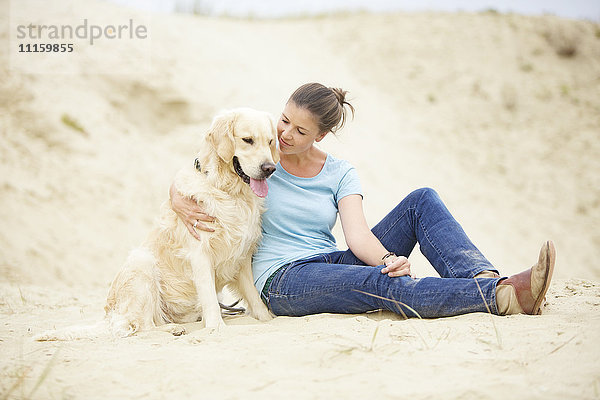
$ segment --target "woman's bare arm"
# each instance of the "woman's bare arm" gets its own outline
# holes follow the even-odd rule
[[[412,275],[410,268],[410,263],[406,257],[402,256],[387,256],[383,262],[382,257],[388,253],[388,250],[384,247],[376,236],[372,233],[367,224],[362,206],[362,196],[358,195],[350,195],[341,199],[338,204],[340,218],[346,242],[352,252],[361,260],[367,264],[373,266],[385,264],[385,267],[380,271],[392,277],[408,275]]]

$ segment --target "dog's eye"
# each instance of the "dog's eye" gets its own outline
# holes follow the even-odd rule
[[[245,138],[241,139],[246,143],[247,143],[251,145],[255,144],[254,143],[254,140],[251,138]]]
[[[273,142],[272,138],[269,142],[269,146],[271,146]]]

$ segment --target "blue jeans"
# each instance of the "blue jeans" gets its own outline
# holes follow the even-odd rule
[[[413,191],[371,230],[388,251],[408,257],[418,241],[422,252],[441,277],[414,279],[407,277],[391,277],[380,272],[382,266],[375,267],[367,266],[349,250],[323,254],[290,263],[279,269],[262,295],[270,310],[276,315],[299,316],[318,313],[360,313],[380,309],[389,310],[408,317],[419,315],[423,318],[434,318],[474,312],[487,312],[488,308],[493,314],[498,314],[495,291],[499,278],[472,278],[484,270],[497,271],[468,238],[461,226],[452,216],[436,192],[428,188]]]

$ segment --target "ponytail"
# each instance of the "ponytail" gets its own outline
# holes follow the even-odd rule
[[[288,101],[292,101],[296,106],[307,109],[317,118],[320,133],[327,132],[335,133],[344,126],[347,119],[348,109],[354,118],[354,108],[346,99],[347,92],[340,88],[330,88],[318,83],[308,83],[298,88],[290,97]]]

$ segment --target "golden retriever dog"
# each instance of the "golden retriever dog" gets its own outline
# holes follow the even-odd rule
[[[278,161],[277,138],[274,120],[269,114],[246,108],[240,108],[221,113],[214,119],[208,132],[204,135],[200,152],[175,176],[175,186],[180,193],[202,202],[207,214],[215,217],[214,232],[197,231],[201,237],[200,242],[189,233],[183,223],[172,210],[168,201],[164,203],[155,228],[143,245],[131,252],[124,266],[112,282],[105,307],[105,319],[101,323],[87,327],[73,327],[46,332],[37,336],[35,340],[65,340],[92,336],[107,330],[117,337],[126,337],[143,330],[158,328],[176,334],[185,333],[180,324],[203,320],[206,327],[217,328],[224,325],[217,296],[225,285],[246,301],[248,315],[264,322],[272,318],[261,299],[252,281],[251,258],[261,237],[261,214],[263,210],[263,199],[268,193],[267,179],[275,170],[275,165]]]

